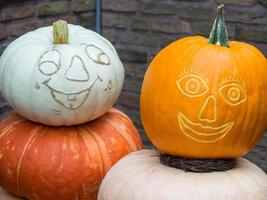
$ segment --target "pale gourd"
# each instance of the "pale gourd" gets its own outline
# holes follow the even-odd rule
[[[100,187],[98,196],[98,200],[267,200],[267,177],[264,172],[252,163],[245,159],[240,158],[237,165],[234,169],[222,172],[198,173],[186,172],[160,164],[158,153],[153,150],[142,150],[131,154],[130,154],[114,165],[105,177]]]
[[[0,199],[3,200],[26,200],[15,196],[14,196],[6,191],[0,187]]]
[[[124,68],[114,47],[108,40],[96,33],[80,26],[69,24],[61,20],[51,26],[45,27],[26,33],[11,43],[6,49],[2,55],[0,61],[0,90],[3,96],[18,113],[28,119],[33,121],[55,126],[80,124],[97,118],[105,113],[115,103],[123,85],[124,77]]]

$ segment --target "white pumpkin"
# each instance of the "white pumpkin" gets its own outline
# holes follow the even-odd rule
[[[16,197],[6,191],[0,187],[0,199],[3,200],[26,200],[18,197]]]
[[[165,166],[160,163],[158,154],[153,150],[143,150],[130,154],[114,165],[105,177],[100,187],[98,196],[98,200],[267,200],[267,177],[265,173],[255,165],[247,160],[242,158],[238,160],[238,164],[236,168],[223,172],[197,173],[185,172],[181,170]]]
[[[0,59],[0,89],[3,96],[18,113],[28,119],[33,121],[55,126],[80,124],[94,119],[104,114],[116,101],[120,93],[124,79],[124,68],[113,45],[106,39],[94,32],[77,25],[72,25],[60,20],[52,26],[40,28],[34,31],[25,34],[14,41],[6,48]]]

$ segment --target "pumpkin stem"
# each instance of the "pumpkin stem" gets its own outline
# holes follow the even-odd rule
[[[210,44],[214,44],[226,47],[229,47],[228,40],[228,35],[226,26],[224,16],[224,4],[222,3],[221,2],[218,6],[217,10],[217,14],[211,31],[209,38],[209,42]]]
[[[66,21],[62,20],[59,20],[53,23],[53,43],[56,44],[68,44],[69,36],[68,25]]]

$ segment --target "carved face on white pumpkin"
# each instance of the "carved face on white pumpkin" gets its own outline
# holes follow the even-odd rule
[[[7,48],[1,61],[0,70],[2,91],[3,95],[15,110],[25,117],[31,120],[49,125],[69,125],[78,124],[95,119],[106,112],[115,102],[121,90],[124,78],[124,70],[121,62],[112,44],[104,38],[97,34],[81,27],[69,24],[69,44],[55,44],[51,41],[52,27],[45,27],[26,34],[17,39]],[[14,50],[19,46],[19,50]]]
[[[88,61],[91,61],[98,65],[104,65],[98,67],[108,67],[111,63],[109,58],[106,53],[96,46],[91,44],[82,44],[81,46],[84,50],[86,56],[76,55],[71,56],[71,62],[65,66],[62,65],[61,53],[60,50],[55,47],[45,51],[41,55],[38,61],[38,68],[40,72],[48,78],[40,83],[43,84],[50,90],[51,96],[56,102],[68,109],[76,109],[83,105],[89,95],[91,90],[98,81],[107,83],[107,86],[103,90],[108,93],[112,88],[112,80],[108,80],[104,81],[98,73],[93,70],[90,70],[90,66],[86,66],[85,62],[86,63],[91,63]],[[36,82],[36,89],[40,88],[39,82]],[[58,82],[64,82],[64,84],[57,85]],[[76,89],[71,89],[74,85]],[[55,111],[56,113],[59,111]]]

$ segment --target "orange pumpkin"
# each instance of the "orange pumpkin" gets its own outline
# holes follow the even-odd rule
[[[263,54],[255,47],[246,43],[234,41],[228,41],[222,6],[219,6],[218,11],[209,40],[200,36],[187,37],[174,42],[158,53],[150,65],[145,75],[141,92],[141,118],[147,135],[160,152],[176,156],[195,158],[232,158],[241,156],[247,153],[261,138],[267,123],[267,63]]]
[[[94,121],[77,126],[67,127],[50,127],[34,123],[27,120],[14,113],[10,114],[5,120],[0,123],[0,186],[18,196],[24,197],[30,200],[55,200],[53,199],[68,200],[80,199],[87,200],[92,200],[96,199],[98,189],[102,179],[111,166],[121,158],[131,152],[141,149],[142,145],[139,135],[133,124],[129,118],[121,112],[115,109],[111,109],[106,114]]]

